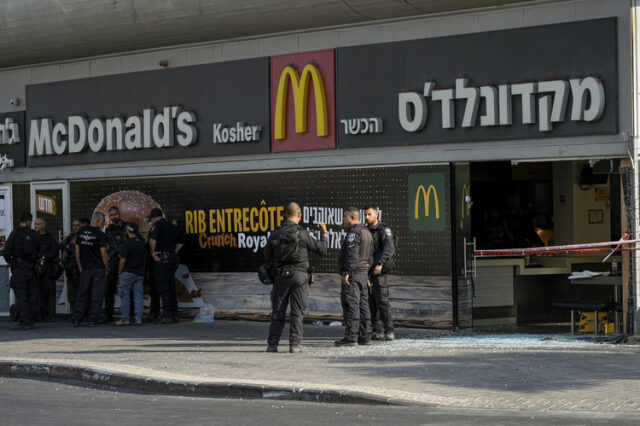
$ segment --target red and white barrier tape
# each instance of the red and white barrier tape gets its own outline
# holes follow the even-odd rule
[[[522,248],[497,249],[487,250],[474,250],[474,257],[501,257],[535,255],[564,254],[587,253],[626,251],[638,250],[636,248],[628,247],[622,247],[620,246],[640,243],[640,239],[628,240],[624,238],[620,240],[607,242],[578,244],[557,246]],[[606,261],[609,255],[603,260]],[[610,246],[616,246],[613,248]]]

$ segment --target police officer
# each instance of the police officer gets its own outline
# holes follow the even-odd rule
[[[75,310],[76,295],[80,276],[75,256],[75,246],[78,232],[81,227],[80,219],[72,220],[72,232],[64,238],[60,245],[61,251],[61,256],[67,280],[67,299],[70,306],[70,311],[72,314]]]
[[[79,229],[76,246],[76,261],[81,275],[74,316],[74,326],[77,327],[84,316],[84,309],[90,297],[91,304],[89,318],[89,326],[98,326],[106,324],[101,316],[108,271],[107,236],[100,230],[104,227],[105,215],[101,212],[94,212],[90,225]]]
[[[109,273],[107,279],[107,286],[105,294],[105,306],[104,313],[106,322],[113,322],[114,306],[114,295],[117,289],[118,278],[119,276],[118,271],[120,259],[120,251],[123,245],[125,238],[125,227],[120,217],[119,209],[115,206],[111,206],[108,211],[110,222],[105,231],[108,243],[109,269]]]
[[[319,241],[309,232],[299,225],[301,218],[301,208],[296,202],[289,202],[285,208],[285,220],[280,228],[276,229],[269,238],[268,243],[265,247],[264,255],[266,262],[273,262],[277,272],[271,294],[272,309],[268,340],[267,352],[276,352],[284,325],[287,308],[290,304],[290,319],[289,352],[293,353],[302,352],[301,342],[303,335],[303,317],[308,307],[309,285],[309,252],[323,256],[327,250],[327,226],[322,222],[316,223],[321,231],[321,236]]]
[[[34,274],[34,270],[40,251],[38,234],[30,228],[33,216],[28,212],[23,212],[20,217],[20,226],[11,232],[4,248],[3,255],[12,272],[10,284],[16,294],[19,307],[19,323],[14,330],[27,330],[34,327],[39,307],[37,285]]]
[[[55,281],[52,276],[52,267],[54,262],[58,261],[59,246],[56,238],[46,230],[46,221],[41,217],[35,219],[34,228],[38,235],[40,245],[39,266],[39,270],[36,276],[38,287],[40,303],[39,316],[43,322],[55,320],[56,296]]]
[[[371,234],[365,225],[360,223],[360,210],[355,207],[348,207],[343,214],[343,227],[348,231],[342,243],[338,259],[339,269],[342,276],[341,297],[345,327],[345,337],[341,340],[335,341],[335,346],[371,345],[371,328],[370,313],[368,301],[368,271],[372,261],[373,243]]]
[[[395,248],[392,231],[387,225],[378,221],[378,211],[376,207],[372,205],[365,208],[365,220],[372,235],[373,239],[373,262],[369,272],[371,287],[371,293],[369,296],[369,303],[373,328],[372,340],[395,340],[393,322],[389,300],[389,290],[387,285],[386,266],[395,252]]]
[[[149,220],[153,223],[153,227],[149,235],[149,245],[154,262],[154,278],[156,289],[162,302],[163,310],[163,315],[160,322],[162,324],[178,323],[178,303],[177,294],[174,282],[174,276],[178,266],[177,257],[177,253],[183,245],[178,239],[178,233],[176,227],[163,217],[162,209],[154,208],[149,212]]]

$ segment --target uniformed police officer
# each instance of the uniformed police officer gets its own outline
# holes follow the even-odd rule
[[[12,272],[10,284],[16,294],[19,307],[19,324],[14,328],[18,330],[26,330],[34,327],[39,307],[37,284],[34,275],[34,270],[40,251],[38,234],[30,228],[33,216],[28,212],[23,212],[20,217],[20,226],[11,232],[4,248],[3,255]]]
[[[114,306],[114,295],[116,291],[119,276],[118,271],[120,259],[120,251],[123,245],[125,238],[125,228],[120,216],[119,208],[115,206],[111,206],[108,211],[110,223],[105,230],[109,247],[108,246],[109,266],[109,271],[107,279],[107,286],[105,294],[105,306],[104,313],[106,322],[113,322]]]
[[[40,270],[36,278],[38,285],[40,303],[39,316],[42,321],[55,321],[56,296],[55,281],[52,276],[52,264],[58,260],[59,248],[57,239],[50,233],[46,229],[46,221],[39,217],[35,219],[34,228],[38,235],[40,244]]]
[[[106,284],[108,268],[107,237],[101,230],[104,226],[106,216],[101,212],[96,211],[92,216],[91,224],[80,229],[78,235],[76,246],[76,260],[81,275],[74,316],[74,326],[78,327],[85,314],[85,307],[90,299],[89,326],[100,326],[106,324],[101,314]]]
[[[368,300],[368,271],[372,261],[373,243],[371,234],[365,225],[360,223],[360,210],[355,207],[348,207],[343,214],[343,227],[348,231],[342,244],[338,260],[340,272],[342,276],[341,297],[345,327],[345,337],[341,340],[335,341],[335,346],[344,346],[367,345],[371,344],[371,329],[370,312]]]
[[[371,233],[372,233],[374,250],[373,255],[373,262],[369,272],[371,287],[371,292],[369,300],[373,330],[372,336],[372,340],[395,340],[393,322],[389,300],[389,292],[385,267],[395,252],[395,248],[392,231],[387,225],[378,221],[378,211],[376,207],[371,205],[365,208],[365,220]]]
[[[271,294],[272,309],[268,340],[267,352],[276,352],[284,325],[287,308],[290,304],[290,319],[289,352],[294,353],[302,351],[301,343],[303,335],[303,317],[308,307],[309,285],[309,252],[323,256],[327,250],[327,228],[323,222],[316,223],[321,232],[320,240],[299,225],[301,218],[301,208],[296,202],[289,202],[285,208],[285,220],[280,228],[276,229],[271,235],[264,251],[264,257],[267,262],[273,262],[277,271]]]
[[[70,312],[75,312],[76,295],[80,276],[75,256],[75,246],[78,232],[81,228],[81,224],[79,219],[72,220],[72,232],[64,238],[60,245],[61,251],[61,256],[67,280],[67,297],[70,307]]]
[[[160,322],[162,324],[178,323],[178,303],[177,294],[174,281],[174,276],[178,266],[177,258],[177,254],[183,244],[178,241],[178,233],[176,227],[163,217],[162,209],[154,208],[149,212],[149,220],[153,223],[153,227],[149,235],[149,245],[154,261],[154,279],[156,288],[162,302],[163,310],[163,315]]]

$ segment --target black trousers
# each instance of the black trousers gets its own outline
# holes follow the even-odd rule
[[[369,302],[373,332],[374,333],[379,334],[385,332],[393,332],[394,330],[392,315],[389,300],[389,290],[387,284],[387,276],[383,275],[371,276],[371,285],[369,297]]]
[[[55,282],[51,276],[51,269],[50,265],[45,264],[43,270],[42,275],[36,279],[38,285],[39,299],[39,316],[43,321],[53,319],[55,316],[56,301],[55,299],[56,295]]]
[[[350,341],[366,341],[370,340],[371,330],[371,321],[368,297],[369,293],[368,284],[368,277],[366,273],[354,274],[350,277],[351,281],[349,285],[342,285],[341,292],[341,299],[345,328],[345,338]]]
[[[35,324],[39,309],[39,295],[37,283],[35,279],[33,269],[25,268],[12,269],[12,274],[10,280],[10,285],[14,290],[16,296],[19,309],[19,323],[24,326]]]
[[[108,273],[106,289],[104,299],[104,303],[105,307],[104,310],[105,318],[109,320],[113,318],[114,310],[114,297],[117,290],[117,285],[119,276],[118,272],[119,268],[119,256],[115,255],[109,259],[109,273]]]
[[[107,276],[104,269],[95,269],[93,270],[83,270],[81,274],[79,288],[76,301],[76,309],[74,313],[74,319],[80,321],[84,315],[84,311],[83,307],[87,304],[90,297],[90,310],[89,317],[91,321],[98,321],[101,319],[102,307],[107,281]]]
[[[287,308],[290,306],[290,328],[289,341],[290,345],[299,345],[303,337],[303,319],[308,308],[309,286],[308,282],[309,278],[308,273],[301,271],[294,271],[293,275],[289,278],[285,278],[280,275],[276,276],[271,295],[272,309],[268,340],[267,341],[269,345],[278,345],[284,327]]]
[[[178,302],[176,289],[174,281],[174,276],[178,266],[176,259],[172,259],[165,262],[156,262],[154,265],[154,273],[155,287],[162,302],[163,312],[163,317],[170,319],[177,319],[178,315]]]
[[[75,312],[75,307],[80,277],[80,272],[76,266],[65,269],[65,273],[67,280],[67,299],[70,305],[70,311],[73,315]]]

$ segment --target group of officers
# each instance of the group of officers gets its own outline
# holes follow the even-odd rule
[[[10,233],[3,251],[3,255],[12,272],[10,284],[16,294],[18,310],[18,324],[15,330],[27,330],[33,328],[38,321],[54,320],[56,301],[55,281],[60,274],[55,274],[61,259],[67,279],[67,297],[71,307],[73,326],[80,326],[83,320],[88,319],[88,326],[101,326],[114,320],[114,297],[116,290],[121,299],[121,319],[115,325],[143,324],[143,286],[148,285],[151,298],[150,313],[146,320],[168,324],[178,322],[178,302],[174,279],[178,264],[178,253],[182,246],[176,226],[169,222],[159,208],[152,208],[147,219],[153,224],[147,239],[140,234],[137,224],[122,222],[118,207],[112,206],[108,211],[110,224],[105,228],[105,214],[96,210],[90,219],[73,220],[73,231],[58,245],[56,238],[46,231],[46,222],[41,218],[37,218],[32,229],[33,216],[28,212],[21,213],[20,226]],[[162,317],[160,317],[160,301],[162,301]]]
[[[392,231],[388,226],[378,221],[378,212],[376,206],[367,206],[364,210],[366,225],[361,223],[360,210],[356,207],[348,207],[343,214],[343,226],[347,232],[342,244],[338,258],[339,271],[341,275],[341,300],[345,330],[344,338],[335,342],[335,346],[371,345],[373,340],[395,340],[386,274],[392,266],[395,247]],[[266,352],[277,352],[288,306],[290,305],[290,321],[289,352],[294,353],[304,351],[301,345],[303,334],[303,317],[308,307],[310,277],[309,252],[322,256],[327,252],[327,229],[324,223],[318,221],[317,225],[321,232],[319,240],[310,232],[300,226],[302,208],[292,201],[285,206],[285,222],[272,233],[264,250],[264,258],[274,269],[273,289],[271,293],[272,309]],[[283,250],[292,234],[297,240],[295,250]],[[290,252],[298,253],[291,257]]]

